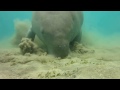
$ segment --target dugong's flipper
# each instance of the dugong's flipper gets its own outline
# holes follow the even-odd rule
[[[76,36],[72,42],[70,42],[70,48],[72,51],[75,43],[76,42],[81,43],[82,33],[81,29],[80,31],[77,36]]]
[[[76,42],[81,43],[82,34],[82,30],[80,30],[80,31],[73,41],[75,43]]]
[[[26,36],[26,38],[30,38],[33,42],[35,38],[35,33],[33,31],[31,27]]]

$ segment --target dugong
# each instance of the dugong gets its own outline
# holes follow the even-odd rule
[[[75,42],[80,42],[81,40],[82,31],[81,29],[83,22],[83,12],[81,11],[34,11],[32,17],[32,26],[28,33],[26,37],[31,39],[33,42],[36,34],[37,36],[46,46],[48,54],[51,54],[57,57],[59,57],[63,58],[69,55],[70,47],[74,45]]]

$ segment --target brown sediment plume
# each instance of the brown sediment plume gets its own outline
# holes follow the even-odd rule
[[[24,38],[20,41],[22,42],[19,44],[20,49],[22,53],[22,54],[29,53],[36,53],[37,51],[37,45],[33,42],[30,40],[32,39]]]
[[[28,20],[21,20],[17,19],[14,21],[14,25],[15,33],[12,39],[12,44],[16,46],[18,46],[18,45],[21,41],[21,39],[25,37],[27,33],[27,32],[30,28],[31,26],[31,22]]]

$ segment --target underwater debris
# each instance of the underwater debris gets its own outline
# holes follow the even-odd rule
[[[36,53],[37,51],[37,45],[31,41],[31,39],[26,38],[22,38],[21,43],[19,45],[20,49],[22,53],[22,54],[29,53]]]

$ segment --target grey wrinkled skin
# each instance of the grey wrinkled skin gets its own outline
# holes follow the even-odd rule
[[[70,48],[71,47],[72,47],[75,41],[80,42],[81,38],[81,29],[83,22],[83,13],[80,11],[37,11],[33,12],[32,22],[32,26],[27,35],[27,38],[32,38],[30,39],[34,40],[36,34],[38,37],[46,46],[48,53],[57,56],[55,57],[59,57],[63,58],[65,57],[69,54]]]

